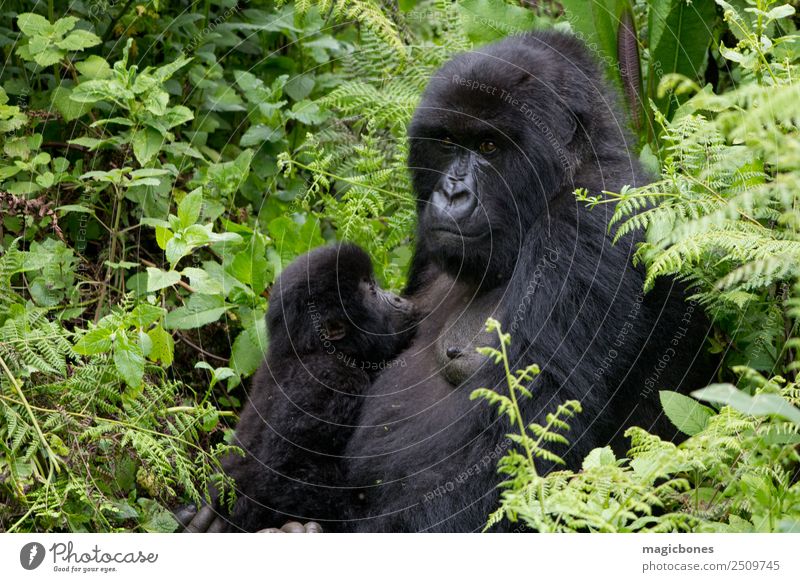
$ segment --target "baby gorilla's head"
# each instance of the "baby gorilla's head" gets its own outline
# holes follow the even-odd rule
[[[281,273],[272,289],[267,319],[270,336],[270,353],[279,354],[339,353],[360,361],[379,362],[392,357],[398,350],[408,335],[407,331],[412,321],[413,306],[409,301],[380,288],[375,281],[370,257],[359,247],[350,243],[318,248],[296,259]]]

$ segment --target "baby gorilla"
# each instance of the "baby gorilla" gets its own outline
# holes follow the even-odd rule
[[[375,373],[403,363],[389,361],[409,338],[414,311],[410,302],[379,287],[375,282],[370,257],[352,243],[319,248],[297,259],[282,272],[272,289],[267,319],[270,342],[267,356],[254,378],[248,401],[235,430],[237,444],[246,452],[244,457],[231,455],[222,462],[226,473],[236,480],[237,500],[229,514],[219,502],[201,509],[189,525],[188,531],[257,531],[291,517],[330,522],[325,528],[336,530],[335,515],[329,515],[325,509],[349,503],[340,457],[356,423],[363,394]]]

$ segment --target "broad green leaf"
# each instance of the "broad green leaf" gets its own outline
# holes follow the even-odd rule
[[[456,4],[466,34],[475,45],[480,45],[503,38],[511,34],[517,34],[532,29],[536,20],[535,12],[522,6],[516,6],[503,0],[462,0]]]
[[[84,103],[92,103],[103,100],[117,103],[126,107],[126,101],[134,98],[134,94],[115,79],[97,79],[83,82],[76,86],[72,92],[71,99],[77,102]]]
[[[166,249],[170,239],[173,237],[173,232],[168,228],[161,226],[155,226],[156,241],[158,245],[162,250]]]
[[[17,166],[7,166],[0,169],[0,180],[5,180],[19,173],[23,169]]]
[[[140,302],[136,306],[125,318],[125,324],[140,328],[146,328],[160,319],[166,314],[166,310],[159,306],[144,302]]]
[[[186,241],[181,233],[177,233],[167,238],[165,248],[165,255],[167,260],[173,268],[183,257],[191,253],[192,248]]]
[[[141,347],[138,342],[131,341],[126,334],[122,332],[118,332],[114,345],[114,362],[117,370],[126,384],[132,388],[136,388],[141,386],[144,373],[145,362]]]
[[[78,19],[72,16],[68,16],[58,19],[53,25],[53,29],[55,36],[59,37],[63,37],[66,33],[73,29],[78,21]]]
[[[180,273],[171,270],[169,271],[164,271],[158,268],[148,267],[147,270],[148,277],[147,290],[149,292],[154,292],[173,285],[179,282],[181,278]]]
[[[326,120],[330,114],[313,101],[304,100],[296,103],[288,113],[287,111],[287,116],[307,125],[313,125],[318,124]]]
[[[168,367],[172,364],[174,356],[174,341],[170,333],[164,330],[161,326],[158,326],[148,332],[148,336],[152,342],[152,346],[148,357],[152,361],[160,361],[164,367]]]
[[[91,110],[92,105],[87,103],[80,103],[71,99],[72,89],[63,86],[59,86],[54,89],[51,99],[56,108],[61,114],[65,121],[71,121],[84,115]]]
[[[271,220],[268,226],[268,233],[275,243],[275,247],[281,258],[282,265],[285,266],[299,255],[307,252],[325,243],[320,233],[318,221],[307,220],[301,225],[285,216]]]
[[[51,66],[59,63],[65,54],[63,51],[53,48],[46,48],[33,54],[33,60],[39,65],[43,67]]]
[[[255,372],[261,363],[266,352],[267,344],[266,322],[263,318],[259,318],[255,324],[244,330],[237,336],[232,348],[230,364],[233,369],[241,376],[247,376]]]
[[[314,78],[310,75],[301,74],[289,79],[284,88],[285,93],[291,97],[294,101],[300,101],[306,98],[312,92],[314,85]]]
[[[722,383],[720,384],[713,384],[703,389],[692,392],[693,397],[707,401],[727,405],[744,414],[754,416],[761,416],[772,415],[784,418],[800,426],[800,409],[793,406],[784,398],[776,394],[763,393],[752,396],[740,390],[731,384]]]
[[[135,156],[140,165],[145,165],[157,155],[165,140],[159,132],[149,127],[144,127],[136,132],[133,137],[132,142]]]
[[[52,186],[54,182],[55,178],[54,174],[48,171],[43,173],[35,178],[36,183],[43,188],[48,188]]]
[[[277,142],[285,135],[282,127],[275,128],[264,125],[253,125],[243,134],[238,145],[245,147],[258,146],[266,141],[271,142]]]
[[[245,283],[250,285],[256,294],[263,293],[268,283],[272,281],[272,268],[266,257],[266,247],[260,236],[253,235],[246,247],[235,255],[229,270],[236,278]]]
[[[771,20],[775,20],[785,18],[792,16],[796,12],[794,7],[789,4],[783,4],[772,9],[767,12],[767,18]]]
[[[17,24],[21,31],[27,36],[46,36],[51,34],[54,32],[54,28],[46,18],[34,13],[23,13],[18,16]]]
[[[161,120],[165,125],[168,130],[178,125],[185,123],[194,119],[194,115],[190,108],[180,105],[168,109],[166,113],[162,116]]]
[[[152,72],[153,76],[162,83],[172,77],[175,72],[186,65],[191,62],[192,58],[183,57],[162,66],[156,69]]]
[[[207,175],[211,182],[219,191],[222,196],[228,196],[236,192],[240,186],[248,177],[250,170],[250,166],[254,154],[253,150],[246,149],[242,151],[236,159],[230,162],[217,163],[209,166]]]
[[[160,117],[166,114],[169,100],[169,96],[165,91],[159,90],[150,90],[143,102],[145,109],[157,117]]]
[[[101,57],[95,55],[91,55],[85,59],[75,64],[76,69],[84,76],[88,79],[102,79],[110,77],[112,74],[111,68],[107,61]]]
[[[144,531],[151,533],[171,533],[175,531],[179,525],[172,515],[172,513],[153,500],[144,498],[141,498],[137,501],[142,508],[143,513],[140,525]]]
[[[203,193],[201,188],[197,188],[184,197],[178,205],[178,216],[181,228],[186,228],[197,223],[202,209],[203,199]]]
[[[196,293],[190,296],[185,306],[178,308],[166,315],[164,327],[167,329],[191,329],[203,326],[218,320],[227,310],[225,303],[224,298],[219,295],[208,295]]]
[[[692,436],[703,430],[708,420],[715,414],[713,410],[701,404],[695,400],[677,392],[664,390],[659,392],[660,400],[665,413],[672,423],[683,433]]]
[[[148,334],[142,330],[138,330],[138,336],[139,344],[142,351],[142,355],[146,358],[148,358],[152,349],[153,343]]]
[[[621,15],[623,11],[630,8],[630,0],[562,0],[561,3],[564,8],[566,18],[578,37],[585,41],[597,55],[599,59],[606,63],[606,71],[615,82],[619,82],[619,76],[617,50],[618,33]]]
[[[75,352],[82,355],[93,355],[106,352],[110,350],[112,345],[111,337],[114,331],[108,328],[98,327],[88,332],[81,337],[74,347]]]
[[[190,284],[196,293],[207,294],[220,294],[224,292],[223,286],[220,282],[213,278],[203,269],[192,267],[187,267],[182,270],[182,274],[189,278]]]
[[[102,40],[97,36],[89,31],[81,30],[75,30],[69,34],[66,38],[56,43],[59,48],[69,51],[79,51],[100,44]]]
[[[684,0],[649,0],[648,22],[650,55],[650,74],[648,80],[650,87],[648,94],[655,95],[655,89],[666,74],[677,73],[693,79],[699,79],[704,72],[708,48],[713,37],[712,31],[717,9],[713,0],[695,0],[691,3]],[[656,100],[664,113],[669,107],[665,98]]]
[[[211,375],[210,388],[213,388],[218,382],[237,376],[236,372],[232,369],[227,367],[214,368],[205,361],[200,361],[195,364],[195,369],[205,369],[209,371]]]
[[[105,141],[99,139],[87,137],[82,137],[74,139],[68,141],[69,144],[73,144],[85,147],[89,149],[89,150],[93,150],[103,143]]]

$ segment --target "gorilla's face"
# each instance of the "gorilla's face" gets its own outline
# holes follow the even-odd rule
[[[378,362],[390,358],[407,339],[412,332],[416,314],[414,306],[410,301],[383,289],[376,283],[370,258],[364,250],[353,244],[343,244],[321,247],[299,257],[283,270],[273,286],[267,318],[270,335],[270,349],[275,353],[281,350],[294,356],[312,353],[344,354],[360,361]]]
[[[409,163],[418,200],[419,226],[419,244],[428,257],[451,274],[472,280],[492,282],[510,277],[525,235],[537,219],[547,213],[549,204],[571,172],[572,155],[568,149],[575,130],[574,118],[556,92],[559,84],[552,67],[534,54],[504,54],[502,44],[489,48],[486,54],[471,53],[454,58],[431,79],[409,129],[410,149]]]

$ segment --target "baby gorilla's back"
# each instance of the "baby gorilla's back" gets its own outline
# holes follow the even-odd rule
[[[352,431],[360,409],[362,394],[371,380],[364,370],[341,365],[334,354],[315,354],[290,362],[264,363],[254,379],[250,399],[243,412],[236,430],[237,443],[245,452],[245,457],[231,456],[224,463],[225,471],[237,482],[237,500],[230,517],[234,529],[256,531],[264,527],[281,523],[287,518],[318,521],[326,524],[326,529],[335,529],[334,516],[326,513],[335,496],[345,493],[339,458]],[[348,502],[344,498],[333,507]]]

